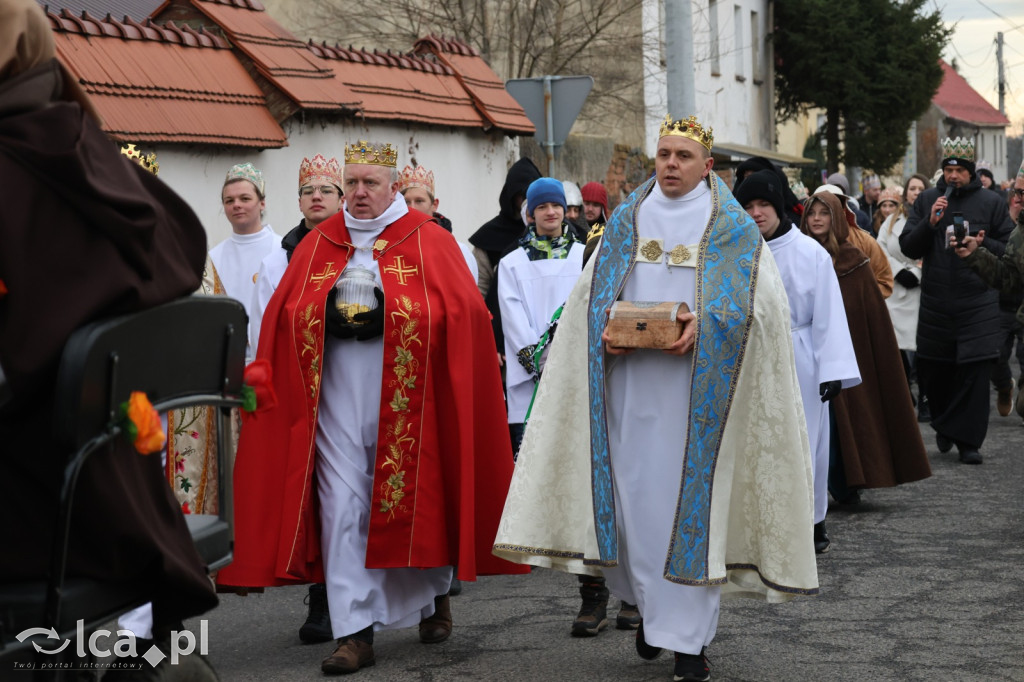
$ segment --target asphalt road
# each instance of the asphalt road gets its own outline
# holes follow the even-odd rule
[[[828,521],[833,550],[819,558],[820,596],[777,606],[744,599],[723,602],[718,634],[708,652],[714,681],[816,680],[1024,680],[1024,427],[1019,417],[999,417],[993,407],[983,466],[960,465],[955,452],[939,455],[930,427],[922,428],[934,471],[930,479],[897,488],[867,491],[859,508],[830,510]],[[347,678],[361,681],[537,680],[672,680],[671,656],[646,663],[634,653],[632,632],[608,629],[595,638],[575,639],[568,632],[580,602],[575,577],[539,569],[529,576],[488,578],[466,585],[462,595],[453,599],[455,630],[447,643],[421,645],[415,628],[376,634],[376,665]],[[291,681],[322,679],[320,660],[333,651],[333,644],[302,645],[296,634],[305,617],[304,588],[272,588],[262,595],[223,597],[221,606],[208,615],[209,659],[224,681],[246,680]],[[198,620],[185,625],[198,633]]]

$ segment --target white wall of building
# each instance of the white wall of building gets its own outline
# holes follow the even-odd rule
[[[156,151],[160,178],[186,199],[206,227],[210,248],[228,237],[231,229],[221,206],[220,192],[226,172],[236,163],[251,162],[263,172],[266,188],[266,221],[282,236],[302,219],[298,209],[298,172],[302,159],[320,153],[328,157],[334,156],[343,163],[344,145],[362,139],[390,142],[399,149],[398,169],[415,162],[435,172],[436,196],[440,199],[439,211],[452,220],[455,236],[463,241],[498,212],[498,199],[509,165],[518,158],[518,141],[497,133],[491,134],[476,130],[427,128],[401,124],[380,124],[367,128],[356,122],[346,121],[325,125],[309,116],[304,123],[292,118],[283,125],[290,146],[258,152],[232,148],[139,145],[144,152]]]
[[[769,29],[769,4],[767,0],[693,0],[692,5],[693,51],[697,112],[671,112],[675,119],[695,114],[701,122],[713,128],[716,142],[728,142],[767,149],[774,149],[773,85],[769,43],[765,40]],[[646,155],[653,156],[657,143],[658,130],[667,111],[666,69],[664,59],[663,3],[659,0],[644,0],[642,16],[644,38],[643,45]]]
[[[988,162],[989,167],[992,172],[997,184],[1002,181],[1008,179],[1007,152],[1005,128],[997,127],[980,127],[975,142],[977,160]]]

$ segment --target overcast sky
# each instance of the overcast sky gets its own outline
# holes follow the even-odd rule
[[[1003,60],[1007,85],[1005,101],[1006,113],[1012,125],[1007,134],[1018,135],[1024,130],[1024,0],[932,0],[934,7],[940,10],[947,25],[956,27],[943,56],[950,64],[955,57],[962,76],[995,107],[998,108],[998,71],[996,52],[996,34],[1001,31],[1003,35]]]

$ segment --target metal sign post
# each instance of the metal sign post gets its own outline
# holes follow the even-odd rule
[[[593,85],[593,78],[589,76],[548,76],[536,78],[513,79],[506,82],[506,90],[523,108],[527,116],[536,128],[535,137],[545,150],[548,162],[548,175],[555,177],[555,162],[559,149],[564,143]]]

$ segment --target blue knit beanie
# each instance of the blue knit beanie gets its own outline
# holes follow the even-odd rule
[[[562,183],[554,178],[542,177],[531,183],[527,191],[527,211],[528,215],[532,216],[536,207],[541,204],[549,202],[559,204],[566,210],[566,203],[564,191]]]

